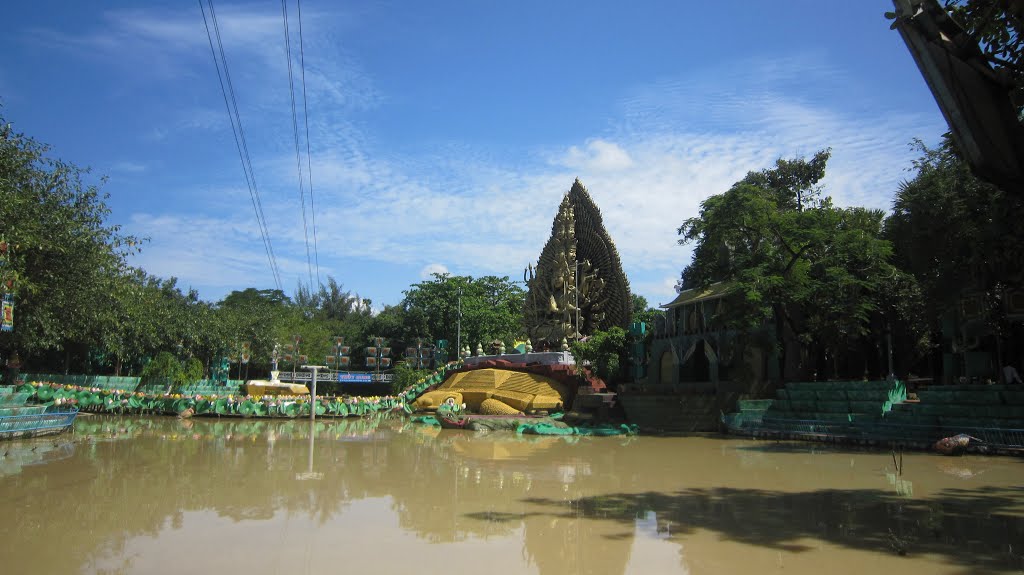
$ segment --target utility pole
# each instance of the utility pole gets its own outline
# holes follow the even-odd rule
[[[326,366],[312,365],[301,365],[302,369],[312,370],[311,400],[310,421],[315,420],[316,412],[316,405],[317,399],[316,388],[318,369],[326,369]]]
[[[461,304],[462,289],[460,286],[458,289],[458,301],[457,324],[457,343],[456,348],[461,354],[461,317],[462,319]]]
[[[581,338],[580,327],[579,292],[579,280],[578,276],[580,263],[577,259],[575,262],[574,275],[574,286],[575,308],[575,324],[576,322],[574,337],[578,342]]]

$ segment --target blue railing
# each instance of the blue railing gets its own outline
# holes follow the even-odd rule
[[[75,409],[73,411],[45,413],[41,414],[15,415],[0,417],[0,437],[12,434],[26,434],[44,430],[63,429],[72,425],[79,410]]]

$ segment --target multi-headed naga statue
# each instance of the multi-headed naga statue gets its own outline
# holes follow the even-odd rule
[[[569,341],[615,326],[627,328],[631,320],[631,294],[615,246],[603,225],[601,213],[578,178],[562,201],[552,226],[552,234],[542,251],[536,269],[532,265],[525,270],[524,279],[528,286],[524,312],[525,330],[532,341],[539,349],[556,347],[563,338]]]

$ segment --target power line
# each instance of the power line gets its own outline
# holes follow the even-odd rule
[[[238,130],[236,143],[241,142],[241,148],[244,152],[244,169],[247,169],[252,186],[251,195],[257,216],[270,258],[272,270],[277,288],[283,292],[283,285],[269,233],[269,229],[263,207],[249,153],[235,93],[229,70],[217,19],[212,0],[208,0],[211,18],[213,23],[219,51],[224,70],[224,77],[226,81]]]
[[[300,199],[305,240],[309,281],[312,289],[312,265],[309,242],[309,237],[306,214],[303,178],[301,167],[301,159],[294,88],[292,59],[290,47],[290,37],[287,10],[287,0],[281,0],[285,42],[291,111],[296,157]]]
[[[308,105],[306,95],[306,88],[304,70],[304,44],[302,28],[301,0],[296,0],[298,13],[299,27],[300,51],[300,66],[302,85],[304,118],[305,124],[307,156],[307,167],[310,202],[310,210],[313,233],[314,262],[316,267],[317,283],[320,284],[320,276],[318,260],[317,237],[317,230],[315,216],[314,195],[311,170],[311,160],[308,117]]]
[[[220,54],[221,61],[218,61],[217,52],[213,45],[213,38],[202,0],[198,0],[203,18],[211,51],[228,114],[250,196],[274,281],[278,290],[282,290],[280,275],[268,230],[249,154],[246,143],[235,96],[229,73],[227,61],[212,0],[207,0]],[[223,77],[221,71],[221,65],[223,65]]]

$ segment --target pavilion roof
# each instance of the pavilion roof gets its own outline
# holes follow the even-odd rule
[[[717,282],[705,288],[696,288],[685,290],[679,293],[677,297],[670,303],[659,306],[668,309],[692,303],[720,298],[725,296],[732,292],[735,286],[730,282]]]

